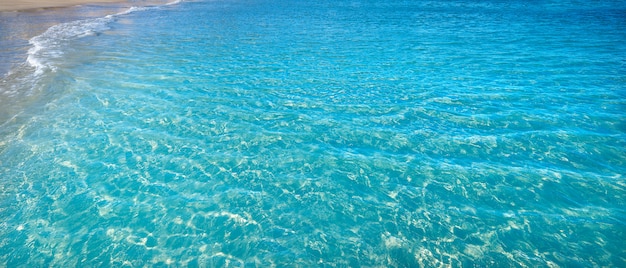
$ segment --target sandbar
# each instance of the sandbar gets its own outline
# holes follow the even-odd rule
[[[73,6],[82,4],[93,3],[100,3],[123,2],[127,2],[124,0],[0,0],[0,11],[19,11],[24,10],[44,8],[61,7]]]

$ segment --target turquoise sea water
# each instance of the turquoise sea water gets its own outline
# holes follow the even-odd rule
[[[426,1],[371,1],[201,0],[141,8],[86,6],[97,14],[51,24],[27,37],[28,43],[13,49],[8,71],[0,85],[0,267],[164,267],[227,266],[452,267],[626,267],[626,3],[622,1]],[[0,31],[9,37],[11,20],[19,15],[6,13]]]

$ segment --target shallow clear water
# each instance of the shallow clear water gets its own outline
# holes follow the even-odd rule
[[[543,1],[536,3],[501,1],[221,1],[188,1],[173,5],[117,11],[111,15],[58,24],[32,39],[25,61],[3,79],[0,90],[0,266],[272,266],[516,266],[625,266],[626,229],[626,98],[626,3],[618,1]]]

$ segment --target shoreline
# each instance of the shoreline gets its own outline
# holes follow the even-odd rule
[[[0,43],[4,49],[0,49],[0,79],[4,79],[15,68],[22,65],[27,61],[28,52],[32,47],[30,39],[43,33],[52,26],[73,21],[101,17],[122,12],[132,7],[146,7],[166,5],[179,2],[168,0],[12,0],[5,1],[0,0]]]
[[[127,2],[124,0],[60,0],[55,1],[49,0],[14,0],[9,2],[1,1],[0,4],[0,12],[22,11],[26,11],[30,10],[50,8],[65,7],[69,7],[84,4],[89,4],[108,3],[112,3]]]

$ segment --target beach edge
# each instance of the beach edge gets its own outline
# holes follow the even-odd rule
[[[125,0],[64,0],[57,1],[45,0],[16,0],[9,3],[4,2],[0,2],[0,12],[6,12],[25,11],[41,9],[69,7],[84,4],[98,4],[113,3],[117,3],[128,2]]]

